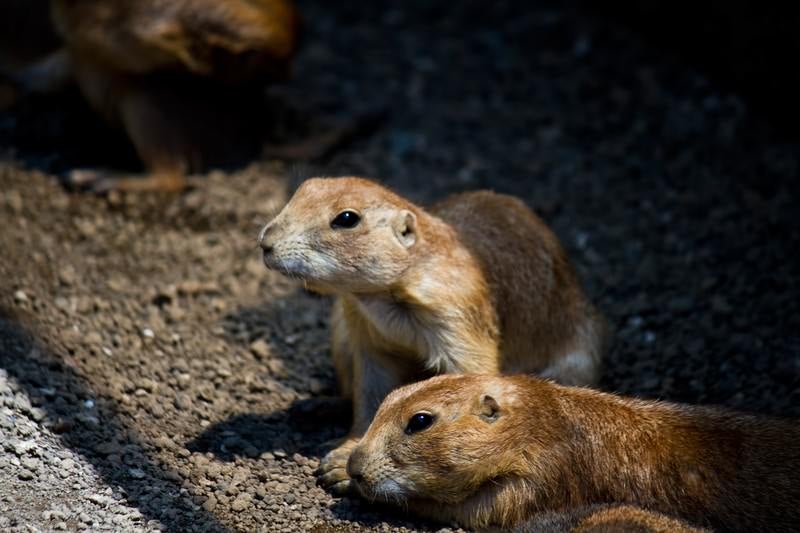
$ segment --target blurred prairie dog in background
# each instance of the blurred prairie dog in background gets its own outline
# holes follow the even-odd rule
[[[553,232],[519,199],[486,191],[456,194],[426,211],[371,180],[349,178],[311,179],[303,183],[277,217],[264,227],[259,238],[267,267],[302,280],[312,290],[337,295],[331,319],[333,358],[342,395],[352,398],[354,417],[353,428],[343,444],[321,462],[322,484],[341,494],[349,487],[346,464],[349,453],[368,426],[381,400],[400,385],[444,373],[507,373],[534,372],[562,383],[586,385],[597,382],[604,338],[604,322],[586,298],[565,253]]]
[[[37,9],[15,0],[1,12],[37,25],[37,33],[52,40],[52,32],[59,36],[62,45],[22,69],[18,61],[0,53],[0,69],[28,90],[42,91],[74,78],[91,107],[108,121],[123,128],[150,175],[136,178],[113,178],[96,171],[81,171],[71,174],[71,184],[101,191],[110,189],[179,191],[186,186],[186,174],[206,167],[208,157],[233,158],[244,144],[257,144],[256,135],[242,124],[255,121],[253,109],[263,92],[264,82],[285,80],[298,44],[299,16],[290,0],[51,0],[47,17],[45,2],[31,0]],[[1,42],[4,48],[13,48],[16,41],[24,49],[34,37],[12,29]],[[56,31],[48,32],[45,16]]]
[[[454,521],[466,527],[515,526],[543,511],[577,509],[596,504],[618,503],[636,506],[727,531],[796,531],[800,525],[800,426],[796,422],[755,417],[711,408],[625,398],[585,388],[566,387],[530,376],[447,375],[406,386],[389,394],[349,460],[348,470],[358,491],[367,498],[401,504],[421,515],[447,523]]]

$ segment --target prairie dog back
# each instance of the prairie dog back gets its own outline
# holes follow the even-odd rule
[[[532,360],[549,360],[552,364],[563,358],[570,359],[568,354],[580,352],[595,360],[593,366],[599,365],[606,331],[605,321],[582,294],[579,282],[565,251],[555,235],[541,219],[518,198],[488,191],[477,191],[454,195],[431,207],[430,211],[455,229],[462,243],[478,261],[490,288],[499,319],[502,334],[500,349],[503,354],[500,370],[504,373],[532,372],[540,369],[529,367]],[[575,361],[578,357],[572,357],[570,362],[585,367],[590,361]],[[576,378],[575,383],[586,383]]]

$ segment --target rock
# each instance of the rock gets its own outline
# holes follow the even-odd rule
[[[210,294],[219,293],[220,289],[216,282],[203,282],[195,280],[186,280],[178,285],[177,288],[178,292],[183,295],[192,296],[204,293]]]
[[[37,459],[32,457],[23,457],[21,461],[22,466],[34,472],[38,471],[41,462]]]
[[[106,442],[102,442],[94,446],[94,451],[100,455],[105,456],[116,453],[120,453],[120,448],[119,444],[115,441],[110,441]]]
[[[69,299],[62,297],[56,297],[54,301],[55,305],[60,309],[68,313],[74,310],[73,309]]]
[[[181,410],[190,410],[193,406],[193,402],[191,397],[187,394],[183,393],[178,393],[175,398],[174,403],[177,408]]]
[[[65,478],[72,475],[74,469],[76,465],[72,459],[67,458],[67,459],[61,461],[58,471],[60,477]]]
[[[206,477],[211,480],[215,480],[219,478],[222,470],[221,466],[217,463],[209,463],[204,472]]]
[[[23,304],[29,302],[28,296],[25,292],[21,290],[18,290],[14,292],[14,301],[18,304]]]
[[[21,194],[18,190],[10,190],[5,192],[5,203],[13,212],[17,213],[21,213],[24,207],[24,203],[23,198]]]
[[[251,496],[246,493],[240,493],[236,498],[231,505],[231,509],[236,512],[240,512],[249,507],[251,503]]]
[[[103,340],[101,335],[97,332],[92,331],[92,332],[87,333],[84,339],[85,344],[92,346],[98,346],[102,344]]]
[[[32,407],[32,406],[28,397],[20,393],[20,394],[15,395],[14,399],[12,403],[13,408],[24,413],[28,413]]]
[[[206,511],[211,512],[215,509],[217,505],[217,501],[216,497],[212,494],[208,496],[208,497],[202,506]]]
[[[177,382],[178,386],[182,389],[186,389],[192,383],[192,378],[190,374],[186,373],[182,373],[177,375]]]
[[[208,383],[204,383],[197,386],[198,392],[198,396],[202,399],[210,403],[214,401],[216,396],[216,392],[214,386]]]
[[[250,344],[250,349],[253,354],[258,358],[262,360],[268,358],[270,355],[270,347],[264,339],[258,339]]]
[[[101,506],[106,505],[112,502],[108,497],[98,494],[92,494],[87,497],[87,500],[91,502]]]
[[[160,418],[164,416],[164,409],[160,403],[156,402],[152,402],[148,407],[148,411],[156,418]]]
[[[33,440],[29,440],[25,441],[13,441],[11,444],[11,449],[17,456],[21,456],[25,455],[29,453],[33,453],[38,447],[37,443]]]
[[[155,441],[156,445],[160,448],[168,450],[173,450],[176,446],[175,442],[169,437],[165,435],[160,435],[162,436],[157,437]]]
[[[78,281],[78,277],[74,267],[70,265],[67,265],[59,270],[59,280],[63,285],[68,286],[72,286]]]
[[[158,385],[153,379],[145,378],[140,380],[135,384],[142,389],[149,393],[153,392],[157,389]]]

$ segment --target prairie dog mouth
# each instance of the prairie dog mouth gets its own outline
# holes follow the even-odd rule
[[[266,267],[270,270],[275,270],[288,277],[300,280],[306,280],[310,274],[308,266],[302,259],[296,258],[291,258],[285,259],[277,257],[270,251],[265,250],[263,254],[263,261]]]
[[[375,484],[369,484],[354,478],[352,481],[355,485],[356,489],[363,497],[384,502],[394,502],[396,503],[404,501],[409,495],[407,490],[395,480],[391,479],[384,479]]]

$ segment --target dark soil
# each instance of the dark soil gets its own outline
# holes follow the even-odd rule
[[[377,131],[342,148],[324,163],[284,164],[264,159],[235,170],[209,172],[194,189],[178,197],[130,196],[115,201],[66,193],[56,175],[75,166],[131,166],[129,147],[91,115],[75,93],[24,101],[0,116],[0,140],[8,150],[0,165],[0,404],[0,432],[10,459],[0,462],[0,529],[26,528],[277,531],[426,530],[438,527],[354,500],[332,498],[316,486],[313,471],[326,442],[347,430],[346,408],[322,398],[336,395],[327,336],[329,302],[264,269],[255,239],[259,226],[278,211],[300,179],[311,174],[359,174],[379,179],[417,201],[428,202],[455,191],[484,187],[521,196],[548,221],[566,246],[591,296],[616,330],[601,388],[626,394],[788,416],[800,416],[800,228],[797,205],[800,146],[782,141],[741,100],[607,20],[596,20],[568,2],[374,2],[350,7],[328,2],[301,1],[307,31],[293,81],[272,93],[321,114],[345,114],[360,107],[388,109],[388,118]]]

